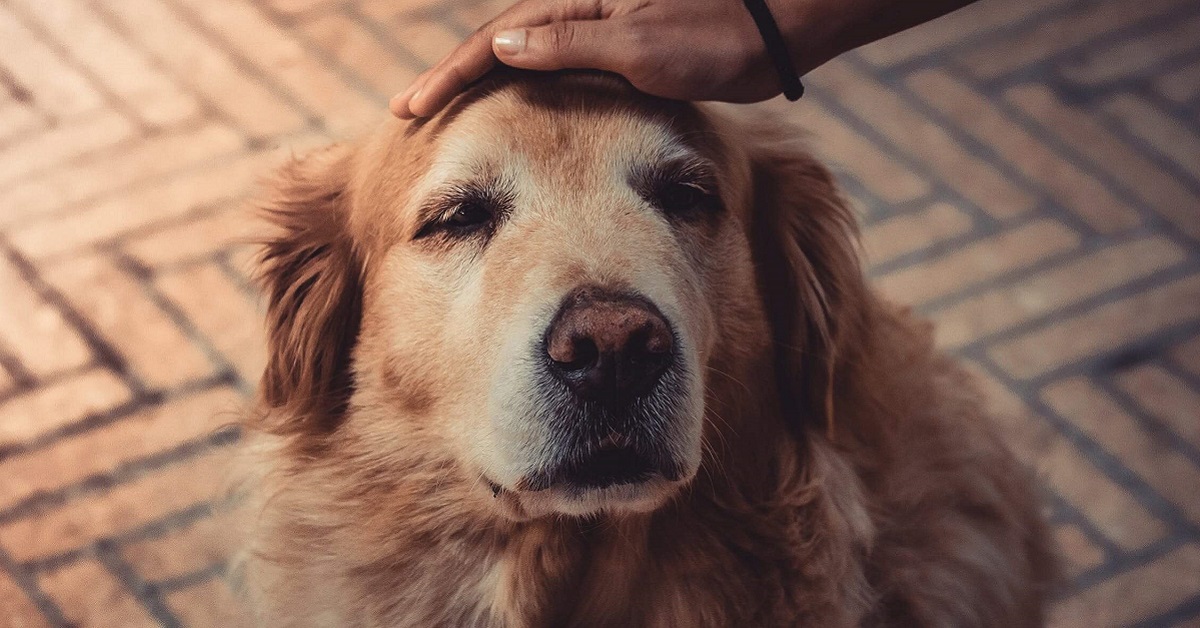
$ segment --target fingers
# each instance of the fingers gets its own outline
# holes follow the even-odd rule
[[[514,67],[536,70],[554,70],[572,68],[588,68],[619,72],[623,71],[629,56],[627,46],[623,46],[622,25],[618,19],[555,22],[541,26],[497,32],[492,41],[492,51],[501,62]]]

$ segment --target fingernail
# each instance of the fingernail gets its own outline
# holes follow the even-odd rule
[[[493,39],[494,47],[498,52],[509,55],[513,55],[521,53],[526,48],[526,32],[523,28],[518,30],[509,30],[498,32]]]

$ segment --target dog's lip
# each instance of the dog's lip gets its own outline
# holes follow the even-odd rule
[[[679,479],[681,472],[676,465],[670,463],[660,455],[649,455],[633,446],[630,438],[616,434],[605,438],[591,448],[585,455],[571,459],[552,468],[531,473],[523,477],[517,482],[516,489],[520,491],[538,492],[553,489],[563,489],[572,492],[595,490],[646,483],[656,478],[660,478],[671,481]]]

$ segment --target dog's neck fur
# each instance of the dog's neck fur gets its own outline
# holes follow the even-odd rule
[[[322,574],[319,560],[309,586],[296,587],[296,595],[322,595],[311,589],[324,587],[339,605],[356,598],[361,615],[334,619],[353,626],[372,618],[393,618],[393,625],[502,625],[506,626],[589,625],[773,625],[784,608],[791,623],[802,604],[797,593],[832,587],[837,593],[803,598],[856,600],[865,588],[861,559],[872,532],[859,485],[828,487],[827,478],[854,476],[848,473],[825,473],[829,466],[845,464],[820,437],[799,444],[780,420],[771,361],[764,358],[741,364],[712,363],[714,375],[708,385],[709,428],[709,446],[700,474],[678,498],[652,514],[586,519],[551,517],[519,522],[503,516],[482,495],[477,481],[443,460],[408,460],[409,472],[382,471],[381,461],[366,459],[381,448],[342,442],[333,453],[339,462],[292,475],[291,482],[306,477],[326,486],[314,491],[311,485],[292,495],[334,495],[334,509],[298,503],[293,515],[280,518],[277,532],[298,550],[297,555],[276,557],[285,564],[312,564],[312,547],[323,548],[338,559],[327,564],[355,564],[353,570]],[[854,622],[860,610],[851,605],[811,609],[808,614],[822,626]],[[833,524],[853,531],[851,545],[835,547],[808,532]],[[379,512],[379,503],[410,505],[397,511]],[[328,512],[320,522],[294,514]],[[369,547],[371,555],[350,555]]]

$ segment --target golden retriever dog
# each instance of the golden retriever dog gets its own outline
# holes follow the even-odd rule
[[[872,294],[861,269],[853,215],[828,172],[806,150],[798,134],[761,108],[687,104],[653,99],[604,74],[505,74],[476,85],[436,117],[416,124],[391,120],[361,142],[312,154],[285,167],[262,204],[277,227],[262,255],[270,357],[247,436],[251,540],[240,577],[263,626],[655,626],[1038,626],[1054,567],[1033,484],[993,431],[969,375],[932,345],[930,329]]]

